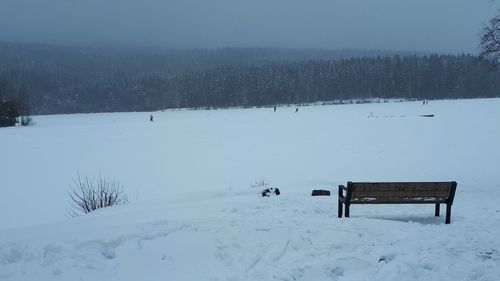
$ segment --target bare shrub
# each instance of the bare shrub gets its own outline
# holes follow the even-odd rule
[[[31,116],[24,116],[24,115],[19,117],[19,124],[22,126],[29,126],[34,124],[34,123]]]
[[[123,190],[123,187],[118,182],[100,175],[97,179],[86,176],[83,180],[78,172],[77,177],[72,185],[71,184],[69,193],[71,207],[68,210],[69,215],[73,216],[77,216],[91,212],[97,209],[117,205],[122,205],[128,203],[128,199]]]
[[[254,184],[252,184],[252,187],[261,189],[264,188],[264,189],[269,187],[269,183],[264,179],[258,179],[260,180],[256,180]]]

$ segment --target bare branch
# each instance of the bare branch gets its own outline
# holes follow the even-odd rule
[[[480,46],[481,50],[480,54],[480,58],[491,61],[495,64],[498,64],[500,60],[500,15],[497,16],[490,20],[489,24],[484,27],[483,32],[480,38]]]
[[[70,187],[68,194],[69,195],[70,207],[67,211],[70,216],[77,216],[88,213],[100,208],[104,208],[110,206],[126,204],[128,201],[127,197],[124,193],[122,186],[117,182],[108,178],[102,177],[100,174],[96,181],[96,179],[88,177],[82,179],[78,171],[77,176],[73,181],[73,183]]]

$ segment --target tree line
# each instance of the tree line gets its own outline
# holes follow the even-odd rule
[[[215,50],[149,50],[70,47],[5,43],[0,43],[0,80],[7,81],[9,90],[3,94],[3,101],[21,100],[32,114],[129,111],[145,111],[169,108],[203,108],[245,106],[261,106],[279,104],[291,104],[371,98],[430,99],[492,97],[500,96],[500,74],[492,70],[492,63],[471,55],[434,55],[354,50],[302,50],[288,49],[230,48]]]
[[[322,101],[377,98],[433,99],[495,97],[500,96],[500,73],[491,71],[492,64],[471,55],[431,55],[429,56],[405,56],[352,58],[337,60],[300,62],[259,66],[226,67],[191,73],[166,79],[159,78],[145,79],[142,83],[142,92],[152,100],[152,104],[159,104],[163,107],[211,107],[240,106],[259,106],[276,104],[307,103]]]

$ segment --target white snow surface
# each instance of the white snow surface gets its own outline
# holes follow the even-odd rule
[[[80,114],[35,117],[36,126],[26,127],[0,128],[0,280],[347,280],[500,280],[500,103],[500,99],[478,99],[474,100],[434,101],[424,106],[420,102],[301,107],[297,114],[294,107],[279,107],[276,113],[269,108],[207,111],[171,111],[147,113]],[[441,217],[434,217],[434,205],[352,205],[350,218],[337,218],[337,186],[348,181],[446,181],[457,180],[458,186],[450,225],[444,225],[444,209]],[[103,209],[77,218],[67,217],[68,189],[78,171],[83,176],[107,176],[121,182],[131,202],[127,205]],[[250,186],[262,178],[281,191],[281,196],[261,198],[258,189]],[[333,192],[331,197],[310,197],[311,189],[327,189]],[[434,118],[418,117],[422,114],[435,114]],[[154,114],[155,122],[149,122],[149,114]]]

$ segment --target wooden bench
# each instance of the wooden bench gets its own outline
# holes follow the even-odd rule
[[[340,184],[338,194],[338,217],[342,218],[342,204],[345,204],[345,218],[350,216],[350,204],[435,204],[435,216],[440,216],[440,204],[447,204],[445,224],[450,224],[451,209],[456,191],[457,183],[453,182],[348,182],[346,187]]]

